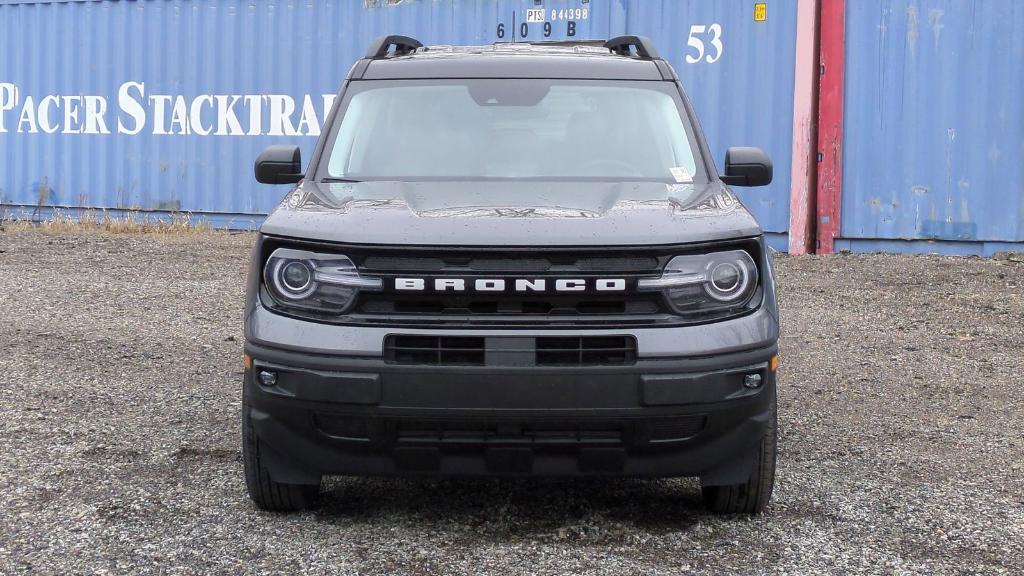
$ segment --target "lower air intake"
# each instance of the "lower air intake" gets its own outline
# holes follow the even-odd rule
[[[516,358],[515,366],[619,366],[635,364],[637,355],[635,338],[630,336],[505,338],[391,335],[384,341],[384,358],[389,364],[410,365],[458,366],[473,366],[504,365],[499,359]]]

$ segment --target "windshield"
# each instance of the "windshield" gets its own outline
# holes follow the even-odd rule
[[[327,166],[320,176],[357,180],[474,180],[479,179],[624,180],[690,181],[699,171],[677,88],[667,82],[587,81],[528,79],[461,79],[420,81],[359,81],[350,84],[326,151]]]

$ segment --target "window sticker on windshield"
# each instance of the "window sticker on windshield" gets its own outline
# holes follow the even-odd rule
[[[681,183],[691,183],[693,180],[691,175],[685,167],[679,166],[669,168],[676,182]]]

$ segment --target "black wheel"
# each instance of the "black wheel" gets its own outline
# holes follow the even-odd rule
[[[771,413],[769,423],[761,440],[759,450],[757,467],[747,482],[735,485],[717,486],[702,486],[702,495],[706,505],[713,512],[723,514],[756,514],[762,512],[769,502],[773,491],[776,463],[777,439],[777,399],[773,396],[771,404]]]
[[[267,469],[262,463],[260,457],[260,443],[253,430],[247,398],[243,398],[242,430],[244,470],[248,494],[259,508],[270,511],[291,512],[306,509],[312,506],[319,493],[319,485],[281,483],[272,480]]]

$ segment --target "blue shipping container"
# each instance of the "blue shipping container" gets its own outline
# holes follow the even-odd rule
[[[1016,0],[859,0],[846,2],[846,70],[841,239],[836,241],[836,249],[914,251],[985,254],[1008,249],[1020,250],[1024,241],[1024,2]]]
[[[693,100],[719,165],[729,145],[761,146],[775,161],[775,183],[766,188],[738,191],[781,249],[788,229],[796,0],[768,2],[766,19],[755,19],[755,2],[688,0],[549,0],[541,5],[532,0],[244,0],[79,1],[67,2],[0,0],[0,202],[9,213],[48,215],[54,206],[201,212],[217,225],[250,227],[277,202],[284,190],[255,185],[250,168],[260,149],[274,143],[300,143],[307,158],[338,87],[352,63],[364,54],[372,38],[385,33],[407,34],[429,44],[480,44],[516,40],[601,39],[627,33],[648,35],[678,71]]]

